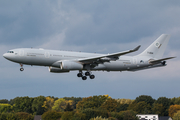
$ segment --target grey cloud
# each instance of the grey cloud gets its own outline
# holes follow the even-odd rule
[[[1,21],[0,29],[1,31],[1,44],[18,44],[22,42],[30,39],[39,38],[39,41],[44,41],[41,39],[46,36],[52,35],[55,31],[53,27],[56,27],[56,25],[51,23],[53,23],[53,15],[52,6],[49,6],[49,2],[45,1],[44,2],[36,1],[31,1],[27,2],[23,1],[19,1],[19,5],[17,1],[11,4],[7,4],[8,2],[8,0],[6,4],[4,7],[2,3],[1,6],[2,6],[1,10],[2,12],[0,13]],[[36,45],[38,42],[38,41],[36,41]],[[61,30],[61,28],[58,29]],[[41,42],[39,42],[40,45]],[[6,11],[7,9],[7,13]]]
[[[66,29],[64,44],[67,45],[73,45],[80,46],[92,44],[102,44],[106,45],[110,43],[129,43],[147,36],[151,36],[158,33],[161,34],[167,32],[167,29],[172,29],[177,26],[179,17],[177,15],[180,10],[176,3],[172,3],[160,1],[130,1],[109,1],[105,0],[101,1],[94,1],[96,0],[88,1],[77,0],[75,1],[52,1],[54,2],[46,1],[21,1],[17,1],[10,4],[7,2],[2,2],[1,7],[0,18],[1,16],[0,34],[1,44],[15,44],[24,43],[28,41],[26,46],[39,46],[44,43],[47,39],[54,35],[59,34],[65,29]],[[175,15],[178,18],[174,19]]]

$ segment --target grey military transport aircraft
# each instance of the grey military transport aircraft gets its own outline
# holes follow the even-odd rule
[[[3,57],[13,62],[19,63],[21,67],[19,71],[24,71],[23,64],[29,65],[46,66],[50,67],[49,68],[49,71],[55,73],[62,73],[77,70],[80,72],[76,75],[82,78],[82,80],[86,80],[89,75],[90,79],[94,79],[95,77],[92,73],[91,71],[135,71],[153,68],[166,66],[167,65],[165,60],[171,59],[176,57],[172,57],[162,58],[167,45],[171,35],[163,34],[158,38],[145,50],[141,53],[135,56],[123,56],[126,54],[131,53],[136,51],[141,47],[139,46],[131,50],[109,54],[86,53],[82,52],[63,51],[53,50],[38,49],[30,48],[22,48],[9,50],[7,53],[3,54]]]

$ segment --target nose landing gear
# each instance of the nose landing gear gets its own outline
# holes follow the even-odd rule
[[[23,64],[20,63],[21,69],[20,67],[20,71],[24,71]]]

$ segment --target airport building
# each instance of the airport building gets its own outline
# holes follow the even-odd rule
[[[156,114],[137,114],[139,115],[135,115],[140,119],[138,120],[172,120],[172,118],[168,116],[160,116],[160,117]]]

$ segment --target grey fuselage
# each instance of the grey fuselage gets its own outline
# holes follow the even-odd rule
[[[94,57],[102,55],[105,55],[103,54],[90,53],[80,52],[65,51],[51,50],[37,49],[25,48],[22,48],[18,49],[9,50],[14,52],[12,53],[5,53],[3,56],[7,59],[14,62],[29,65],[46,66],[60,68],[59,60],[60,61],[65,60],[69,60],[76,61],[76,60],[90,57]],[[146,56],[120,56],[118,60],[115,61],[105,62],[91,69],[91,70],[114,71],[134,71],[145,68],[152,67],[152,65],[148,63],[151,58],[150,58]],[[81,70],[85,70],[84,68]]]

